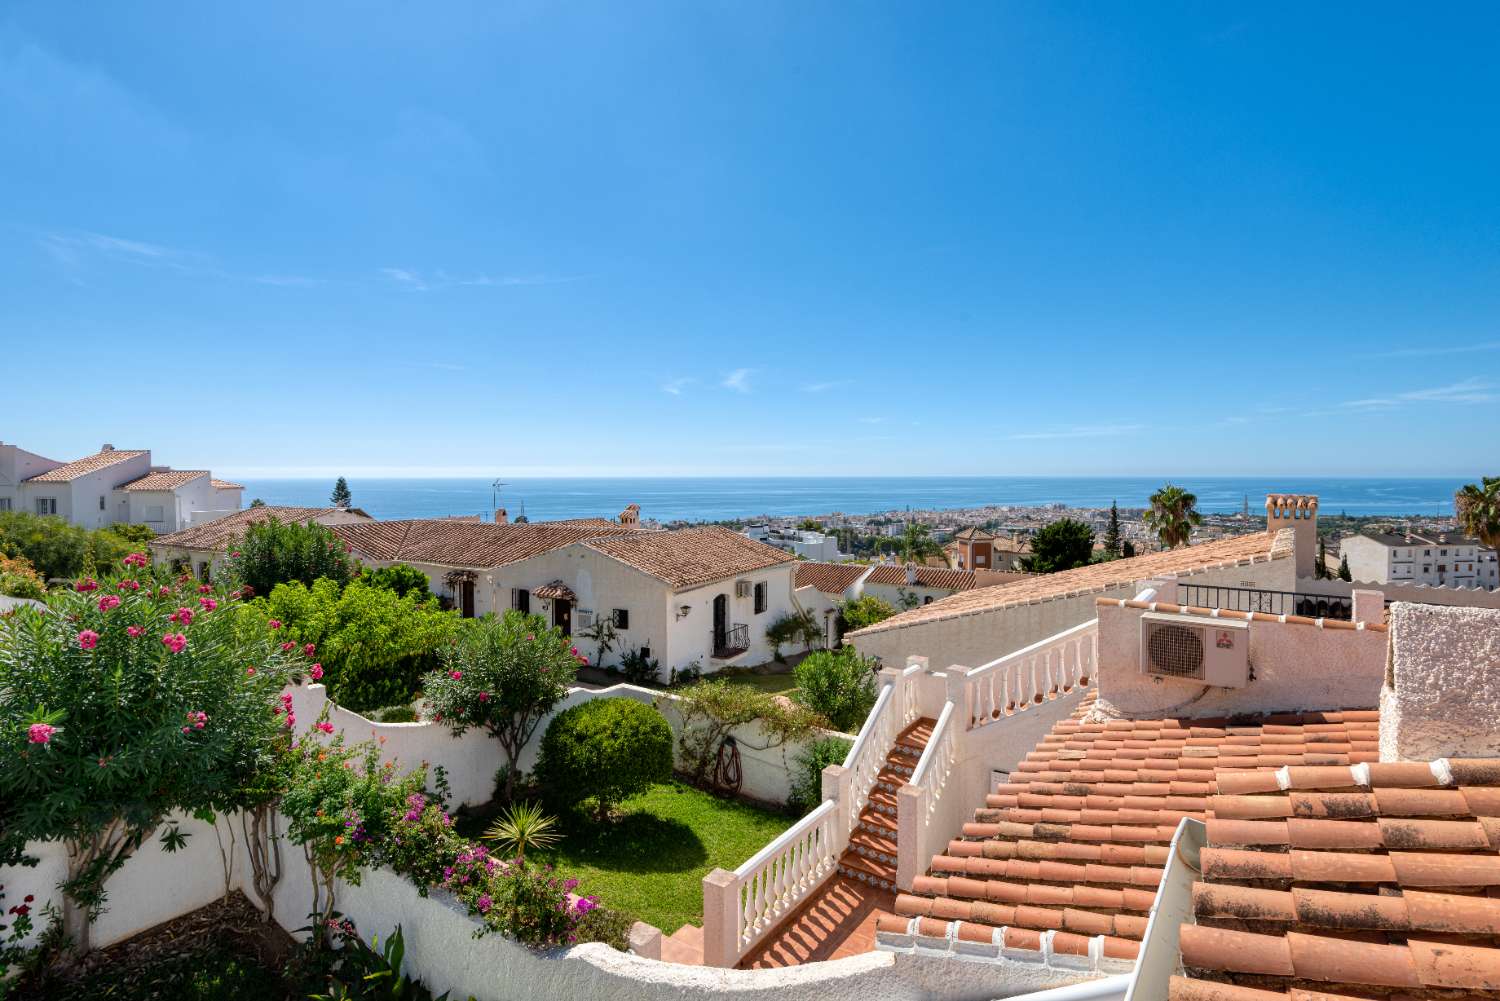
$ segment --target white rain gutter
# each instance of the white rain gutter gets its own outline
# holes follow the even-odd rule
[[[1167,997],[1170,977],[1180,971],[1180,930],[1183,924],[1193,923],[1192,887],[1201,874],[1200,854],[1206,843],[1206,825],[1201,821],[1183,817],[1171,843],[1169,858],[1152,908],[1134,972],[1130,976],[1130,985],[1124,1001],[1159,1001]]]

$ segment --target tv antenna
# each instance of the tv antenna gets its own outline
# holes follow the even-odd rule
[[[492,512],[498,508],[498,495],[501,489],[509,484],[497,478],[492,483],[492,503],[491,508]]]

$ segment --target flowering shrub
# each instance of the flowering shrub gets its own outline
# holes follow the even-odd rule
[[[0,859],[18,858],[28,840],[63,841],[68,854],[63,913],[64,928],[81,952],[88,949],[88,919],[103,909],[106,881],[172,811],[197,813],[230,807],[247,781],[274,756],[283,730],[273,714],[283,682],[302,658],[279,650],[266,631],[245,633],[235,627],[244,610],[234,596],[213,589],[214,609],[198,605],[197,582],[168,576],[143,565],[144,556],[131,555],[123,570],[48,592],[46,610],[23,609],[0,620],[0,754],[7,766],[0,770]],[[180,844],[181,835],[171,831],[162,841],[169,850]],[[199,611],[181,616],[190,601]]]
[[[508,610],[503,617],[490,617],[472,622],[446,652],[444,669],[427,674],[423,680],[424,697],[434,720],[460,734],[472,727],[481,727],[498,740],[507,759],[505,799],[513,797],[519,756],[542,719],[564,698],[582,660],[559,631],[548,628],[542,618]]]
[[[601,698],[578,704],[557,715],[545,730],[536,771],[553,802],[573,806],[592,799],[599,815],[605,817],[616,803],[671,778],[673,763],[673,733],[665,718],[655,707],[627,698]]]
[[[553,948],[575,943],[578,923],[599,905],[594,897],[572,897],[578,880],[561,878],[548,866],[538,868],[512,863],[498,862],[486,855],[483,847],[471,847],[460,856],[453,878],[444,885],[491,929],[501,932],[532,948]]]
[[[440,804],[419,791],[409,795],[404,803],[395,806],[390,831],[383,849],[384,860],[391,869],[410,880],[425,897],[429,887],[445,881],[445,870],[458,855],[465,842],[453,831],[453,821]]]
[[[26,559],[21,557],[9,558],[0,553],[0,595],[37,600],[44,598],[46,589],[44,580]]]

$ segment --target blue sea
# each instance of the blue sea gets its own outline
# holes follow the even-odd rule
[[[1115,500],[1123,508],[1142,507],[1164,477],[746,477],[740,478],[543,478],[509,480],[500,492],[497,505],[507,508],[512,518],[524,511],[531,520],[615,516],[632,501],[640,506],[643,518],[661,521],[714,521],[784,515],[864,514],[909,508],[914,510],[1004,506],[1108,507]],[[1202,512],[1238,513],[1248,494],[1252,514],[1261,514],[1267,491],[1318,494],[1322,512],[1367,515],[1451,515],[1453,494],[1464,482],[1458,479],[1183,477],[1172,481],[1196,494]],[[480,479],[350,479],[353,503],[381,520],[479,514],[488,517],[493,509],[491,483]],[[302,479],[252,480],[245,480],[245,502],[258,497],[270,504],[308,506],[326,505],[333,484],[329,481]]]

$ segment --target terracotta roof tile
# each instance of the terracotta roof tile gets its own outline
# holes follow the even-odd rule
[[[500,524],[442,519],[416,519],[364,522],[333,527],[336,534],[356,552],[372,560],[416,562],[463,568],[485,569],[509,564],[609,533],[624,535],[647,534],[637,530],[610,523],[592,519],[575,522],[541,522]]]
[[[217,490],[241,490],[245,489],[244,485],[221,479],[211,478],[211,486]]]
[[[835,596],[840,596],[871,567],[867,565],[801,561],[794,567],[794,588],[800,588],[810,586],[821,592]]]
[[[1006,607],[1101,591],[1167,573],[1181,574],[1211,568],[1260,562],[1290,554],[1289,533],[1285,545],[1262,532],[1204,543],[1184,548],[1095,564],[1077,569],[963,591],[927,605],[901,613],[850,635],[856,636],[988,611]]]
[[[975,587],[975,575],[972,571],[947,568],[912,565],[911,569],[917,578],[916,582],[918,586],[956,591],[968,590]],[[878,564],[871,567],[867,583],[901,587],[908,586],[907,566],[903,564]]]
[[[149,454],[146,450],[129,450],[107,449],[86,457],[66,463],[53,469],[29,478],[23,482],[32,483],[56,483],[67,482],[133,458]]]
[[[664,581],[674,588],[690,587],[794,561],[795,556],[722,527],[708,526],[665,532],[636,532],[591,540],[585,544],[597,551]]]
[[[274,517],[284,523],[296,522],[305,523],[334,516],[369,519],[361,509],[318,508],[263,505],[242,510],[218,519],[152,539],[150,546],[178,549],[221,551],[232,541],[242,538],[248,526]]]
[[[151,472],[118,488],[127,491],[171,491],[201,477],[209,476],[208,470],[163,470]]]

